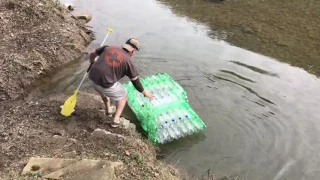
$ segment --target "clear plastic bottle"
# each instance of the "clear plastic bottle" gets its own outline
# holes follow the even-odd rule
[[[153,87],[153,91],[157,94],[158,102],[159,100],[159,105],[165,104],[166,102],[165,95],[164,97],[163,90],[159,87],[161,87],[161,84],[157,84],[157,85]]]
[[[181,132],[178,126],[176,117],[174,116],[172,112],[168,112],[168,110],[166,113],[170,123],[169,124],[170,126],[173,130],[176,135],[177,138],[183,137],[182,136]]]
[[[157,82],[157,87],[156,85],[157,92],[160,92],[161,96],[163,99],[163,104],[165,104],[170,103],[175,100],[175,97],[171,94],[170,87],[168,84],[165,80],[165,78],[161,78],[161,76],[155,77],[157,76],[152,76],[152,77],[154,80],[154,82]]]
[[[162,137],[161,139],[163,143],[172,141],[172,140],[176,138],[174,133],[171,128],[170,128],[168,124],[170,123],[167,120],[165,115],[163,114],[159,114],[159,121],[156,123],[158,123],[158,127],[159,135],[160,133]]]
[[[159,81],[156,76],[152,75],[154,76],[147,77],[145,81],[151,86],[153,87],[151,89],[150,87],[150,92],[155,96],[153,100],[157,102],[154,103],[154,107],[157,106],[158,106],[164,103],[163,100],[164,97],[161,91],[158,87],[159,85]]]
[[[165,139],[164,135],[165,136],[162,130],[159,129],[157,133],[157,138],[159,143],[162,144],[164,142],[165,142],[166,137]]]
[[[191,116],[188,116],[187,112],[184,110],[180,109],[179,108],[178,113],[181,117],[184,125],[186,126],[188,130],[188,134],[191,134],[195,132],[196,130],[196,128],[192,122],[192,121],[189,117]]]
[[[161,96],[163,101],[162,104],[166,104],[172,102],[172,95],[171,97],[169,93],[165,88],[163,83],[161,84],[160,84],[156,87],[158,92],[160,92]]]
[[[182,117],[183,117],[182,114],[180,114],[178,110],[174,110],[173,113],[176,116],[177,122],[176,121],[177,125],[181,131],[182,135],[184,136],[188,134],[189,134],[190,130],[191,131],[185,123]]]
[[[158,106],[160,102],[159,101],[159,96],[156,91],[153,90],[155,89],[146,89],[149,91],[154,95],[154,99],[150,101],[151,106],[154,107]]]
[[[165,128],[168,132],[172,138],[173,139],[171,140],[176,139],[178,138],[176,133],[174,129],[172,127],[170,121],[171,121],[170,117],[168,117],[165,113],[163,116],[165,120],[164,122],[164,126]]]
[[[158,105],[161,105],[165,103],[165,100],[163,95],[161,91],[158,87],[154,87],[154,91],[156,92],[159,103]]]
[[[201,128],[198,123],[194,122],[191,118],[191,116],[188,111],[185,111],[185,118],[186,118],[188,122],[192,124],[194,128],[194,132],[195,131],[201,130]]]
[[[158,137],[158,141],[163,143],[164,142],[168,139],[170,139],[170,137],[168,133],[165,129],[162,121],[163,121],[161,116],[160,114],[156,120],[158,132],[157,133]]]
[[[176,139],[176,135],[175,134],[171,128],[169,123],[164,114],[160,114],[160,122],[162,122],[163,129],[162,130],[163,132],[167,132],[168,133],[167,140],[170,141],[174,139]]]

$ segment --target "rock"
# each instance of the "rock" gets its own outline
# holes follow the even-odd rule
[[[280,39],[277,41],[277,45],[286,46],[291,46],[293,43],[293,41],[284,39]]]
[[[111,153],[106,152],[105,151],[103,155],[106,157],[110,157],[111,155]]]
[[[72,152],[67,152],[63,153],[63,157],[74,158],[77,156],[77,152],[75,151],[70,151]]]
[[[74,9],[73,5],[71,4],[65,4],[65,6],[68,10],[73,11]]]
[[[123,122],[122,125],[124,129],[129,129],[130,125],[130,121],[125,119],[126,118],[121,118]]]
[[[122,163],[117,162],[113,162],[102,160],[90,160],[85,159],[78,161],[75,163],[71,164],[68,166],[51,173],[44,176],[44,178],[60,179],[62,177],[68,177],[68,174],[76,174],[75,176],[79,175],[79,177],[75,177],[69,178],[75,180],[80,178],[81,176],[81,179],[95,179],[100,180],[115,179],[114,176],[114,167],[121,165]],[[102,173],[105,172],[107,173]]]
[[[132,123],[130,123],[129,128],[132,132],[136,131],[136,125]]]
[[[81,19],[87,21],[85,22],[89,22],[92,18],[92,14],[77,14],[79,15],[74,15],[74,17],[78,18],[76,19]]]
[[[51,142],[60,146],[62,146],[66,144],[66,143],[70,143],[70,142],[74,143],[78,143],[76,142],[78,141],[72,138],[63,137],[58,135],[54,135],[51,140]]]
[[[19,135],[17,136],[23,136],[23,133],[19,130],[17,134]]]
[[[115,136],[120,138],[124,138],[124,136],[119,134],[115,134],[105,130],[101,129],[97,128],[99,129],[94,130],[94,131],[91,136],[93,138],[103,138],[107,136]]]
[[[250,34],[254,33],[254,32],[251,28],[247,27],[245,27],[243,31],[244,32]]]
[[[46,172],[43,177],[50,179],[61,179],[63,176],[63,179],[77,180],[80,179],[110,180],[115,180],[116,178],[114,172],[114,168],[123,164],[120,162],[113,162],[105,160],[93,160],[85,159],[79,160],[71,159],[49,158],[32,158],[28,163],[23,170],[21,174],[24,175],[28,173],[35,174],[41,172]]]
[[[45,169],[49,169],[52,171],[62,168],[76,162],[76,160],[68,159],[62,159],[54,158],[56,159],[48,158],[36,158],[32,157],[22,171],[21,175],[24,175],[28,173],[34,174],[40,171],[47,170]]]
[[[5,132],[4,132],[0,134],[1,137],[7,137],[9,135]]]
[[[72,138],[68,138],[68,140],[74,143],[77,143],[77,140]]]
[[[66,143],[67,141],[67,139],[63,137],[58,135],[54,135],[52,138],[52,142],[56,144],[62,145]]]
[[[159,175],[159,173],[155,172],[154,173],[154,177],[158,177]]]
[[[107,135],[109,135],[113,133],[97,128],[99,129],[94,130],[93,134],[92,132],[92,137],[99,138],[101,138]]]
[[[55,135],[60,135],[61,136],[65,135],[65,130],[56,128],[52,130],[51,133]]]
[[[115,177],[114,168],[106,167],[104,168],[102,168],[98,170],[94,171],[90,173],[87,173],[85,174],[78,178],[84,179],[86,179],[90,180],[88,179],[101,180],[115,180],[117,179],[116,175]],[[76,178],[73,179],[76,180]]]
[[[127,150],[126,149],[125,154],[126,156],[130,156],[130,152]]]

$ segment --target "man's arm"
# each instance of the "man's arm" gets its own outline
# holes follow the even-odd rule
[[[146,97],[150,98],[148,99],[153,99],[154,95],[145,90],[144,89],[138,77],[138,76],[135,77],[130,79],[135,88]]]
[[[138,77],[138,73],[135,67],[132,63],[131,61],[128,61],[127,67],[127,71],[126,74],[130,79],[135,88],[146,97],[150,98],[148,99],[153,99],[154,96],[152,94],[145,90],[144,89]]]
[[[135,76],[137,77],[131,78],[130,79],[132,83],[136,89],[137,90],[142,93],[144,90],[144,89],[138,77],[139,76]]]
[[[95,62],[95,58],[98,56],[100,56],[103,52],[105,48],[105,47],[109,47],[105,45],[106,46],[103,46],[99,48],[98,48],[92,52],[90,54],[90,63],[94,63]]]

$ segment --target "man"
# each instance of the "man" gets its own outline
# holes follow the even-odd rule
[[[90,86],[94,88],[101,96],[106,108],[106,115],[110,116],[111,112],[110,103],[110,99],[116,101],[116,110],[113,121],[111,124],[112,127],[118,127],[120,124],[120,116],[125,106],[127,98],[127,92],[123,85],[117,81],[121,80],[124,76],[128,76],[136,89],[149,99],[153,99],[153,95],[144,89],[138,78],[138,73],[132,62],[131,57],[134,55],[135,51],[139,51],[140,45],[137,39],[131,38],[121,47],[115,46],[103,46],[97,49],[90,54],[90,63],[94,63],[91,68],[89,74],[89,82]],[[95,61],[96,56],[99,56],[99,58]]]

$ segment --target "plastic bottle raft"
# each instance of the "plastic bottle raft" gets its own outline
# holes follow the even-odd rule
[[[151,101],[136,90],[130,81],[124,85],[128,92],[128,104],[139,120],[143,128],[147,133],[150,140],[155,144],[162,144],[194,133],[205,129],[206,127],[204,123],[188,104],[187,95],[183,88],[177,83],[166,73],[157,73],[156,75],[148,76],[139,79],[145,89],[153,94],[156,97]]]

